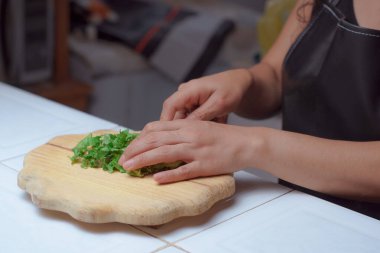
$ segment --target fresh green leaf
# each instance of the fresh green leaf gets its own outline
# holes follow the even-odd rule
[[[137,133],[132,133],[128,130],[124,130],[116,134],[106,134],[94,137],[91,133],[83,139],[72,150],[74,155],[70,157],[72,164],[80,163],[82,168],[100,168],[112,174],[115,170],[121,173],[126,173],[132,176],[139,177],[144,177],[145,175],[152,174],[162,171],[176,168],[184,164],[182,161],[179,161],[171,163],[162,163],[145,167],[131,171],[127,171],[117,163],[124,150],[138,135]]]

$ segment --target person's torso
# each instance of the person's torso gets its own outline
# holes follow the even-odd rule
[[[380,141],[380,31],[357,26],[352,0],[332,1],[325,4],[314,12],[314,17],[292,46],[285,59],[283,73],[283,129],[286,130],[329,139],[356,141]],[[283,182],[288,185],[369,215],[380,218],[380,205],[340,199],[321,194]]]

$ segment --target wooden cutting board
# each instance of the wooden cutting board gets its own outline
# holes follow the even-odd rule
[[[226,175],[196,179],[164,185],[158,185],[151,176],[140,178],[132,177],[126,174],[115,172],[111,174],[100,169],[82,169],[79,164],[72,165],[69,158],[72,154],[71,149],[86,135],[66,135],[57,137],[27,154],[24,161],[24,167],[18,176],[18,185],[31,195],[32,201],[39,207],[52,210],[62,211],[81,221],[95,223],[117,222],[138,225],[157,225],[166,223],[178,217],[199,215],[207,210],[220,200],[231,196],[235,190],[235,183],[232,175]],[[105,134],[113,131],[99,131],[93,134]]]

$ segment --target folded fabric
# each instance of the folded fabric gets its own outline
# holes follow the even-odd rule
[[[234,28],[234,23],[230,20],[220,17],[185,9],[178,6],[173,6],[159,2],[148,2],[132,0],[107,0],[106,2],[117,14],[119,18],[116,22],[103,22],[98,27],[98,32],[100,37],[119,41],[132,48],[146,58],[150,64],[176,82],[183,82],[201,76],[219,51],[224,41],[228,35]]]

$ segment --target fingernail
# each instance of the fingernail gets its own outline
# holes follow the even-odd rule
[[[123,168],[125,169],[129,169],[132,168],[135,162],[133,162],[135,161],[131,159],[127,161],[123,164]]]
[[[160,172],[155,174],[154,173],[153,177],[156,182],[160,184],[165,183],[165,172]]]
[[[162,179],[161,178],[161,177],[156,175],[155,173],[153,176],[153,179],[159,184],[161,184]]]

